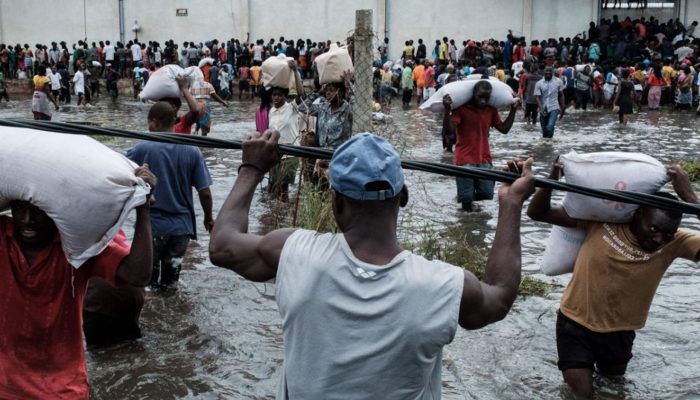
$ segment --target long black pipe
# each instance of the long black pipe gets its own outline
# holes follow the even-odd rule
[[[181,135],[169,133],[150,133],[135,132],[111,128],[98,127],[66,123],[17,119],[0,119],[0,126],[4,126],[36,129],[60,133],[90,135],[102,135],[160,142],[193,145],[201,147],[228,149],[241,149],[243,143],[239,140],[227,140],[189,135]],[[679,211],[690,214],[700,215],[700,205],[683,202],[647,194],[617,190],[595,189],[549,179],[535,178],[535,186],[565,191],[618,202],[648,206],[662,209]],[[403,160],[401,165],[406,169],[457,177],[465,177],[491,180],[510,183],[517,179],[519,175],[509,172],[473,167],[463,167],[445,164],[419,161]],[[318,148],[286,145],[279,145],[279,154],[301,157],[324,159],[330,159],[334,153],[330,150]]]

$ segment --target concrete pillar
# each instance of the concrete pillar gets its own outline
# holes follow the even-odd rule
[[[533,0],[523,0],[523,10],[522,29],[522,33],[525,37],[528,43],[532,40],[533,32],[532,28],[533,14]]]
[[[373,94],[372,79],[372,55],[373,41],[374,37],[372,27],[372,10],[356,10],[356,20],[353,38],[354,62],[354,92],[353,115],[353,133],[360,132],[371,132],[372,128],[371,118],[372,116]]]
[[[250,31],[250,13],[249,0],[240,0],[240,6],[239,11],[240,9],[239,22],[239,35],[241,43],[245,41],[247,36]]]

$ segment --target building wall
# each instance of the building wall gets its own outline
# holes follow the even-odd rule
[[[180,0],[124,0],[126,40],[134,37],[131,29],[136,19],[142,29],[138,37],[147,40],[203,41],[213,39],[245,38],[245,33],[249,31],[252,39],[285,37],[289,39],[342,40],[354,29],[355,9],[373,9],[374,17],[373,25],[379,42],[384,36],[385,20],[390,40],[390,53],[392,57],[399,57],[405,40],[422,37],[430,50],[435,40],[445,36],[456,39],[459,48],[463,40],[493,38],[503,40],[508,30],[525,35],[527,39],[572,36],[585,30],[591,20],[597,20],[599,0],[440,0],[429,4],[422,0]],[[46,43],[63,40],[72,43],[87,36],[89,40],[119,40],[119,0],[0,0],[0,43]],[[681,0],[687,3],[687,20],[700,19],[700,0]],[[188,17],[176,17],[175,8],[187,8]],[[36,24],[36,10],[41,10],[42,22]],[[83,23],[83,4],[86,4],[87,24]]]
[[[533,0],[532,21],[532,37],[539,39],[566,37],[572,37],[587,30],[590,22],[597,21],[597,1],[565,0],[550,1],[548,0]]]
[[[687,10],[687,14],[685,14],[684,20],[688,25],[694,21],[700,21],[700,1],[694,0],[682,0],[687,2],[687,7],[684,8],[685,4],[682,5],[682,13]],[[696,30],[696,35],[700,34]]]
[[[470,39],[479,40],[490,38],[504,40],[508,30],[523,32],[523,0],[495,0],[487,1],[443,0],[439,2],[441,6],[425,7],[425,0],[389,0],[387,9],[390,44],[390,56],[399,57],[405,41],[412,38],[417,46],[417,38],[422,38],[427,47],[429,58],[436,41],[445,36],[455,40],[457,47],[461,48],[462,41]]]

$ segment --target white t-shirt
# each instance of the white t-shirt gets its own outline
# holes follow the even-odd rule
[[[74,90],[75,94],[84,93],[85,93],[84,82],[84,77],[83,73],[79,70],[77,72],[76,70],[74,77],[73,76]]]
[[[277,399],[359,398],[393,400],[413,399],[424,400],[441,398],[441,380],[442,348],[453,340],[457,327],[464,277],[463,269],[438,261],[430,261],[404,250],[386,265],[372,265],[356,259],[342,234],[320,234],[314,231],[298,230],[288,238],[281,253],[276,279],[276,298],[282,319],[284,346],[284,363]]]
[[[60,78],[61,80],[60,74],[56,73],[54,75],[51,70],[47,70],[47,77],[49,77],[51,84],[51,90],[55,91],[56,90],[60,90],[61,86],[61,83]]]
[[[105,56],[105,60],[108,61],[114,61],[115,51],[115,47],[112,45],[106,45],[103,49],[103,53]]]
[[[142,59],[141,47],[137,44],[133,44],[131,47],[132,56],[134,62],[141,61]]]
[[[280,134],[279,142],[283,144],[297,144],[299,136],[299,114],[295,103],[286,102],[281,108],[270,107],[268,115],[269,121],[269,128],[277,130]]]

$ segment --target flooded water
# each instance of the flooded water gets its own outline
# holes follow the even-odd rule
[[[274,285],[248,282],[229,271],[213,267],[207,258],[208,234],[200,232],[200,240],[191,245],[180,289],[173,294],[149,296],[141,317],[143,339],[108,349],[88,350],[88,367],[94,399],[274,399],[283,356],[280,319],[274,299]],[[554,332],[556,312],[563,286],[546,297],[520,297],[505,320],[479,331],[459,331],[453,343],[444,350],[443,399],[572,399],[558,372]],[[700,399],[700,345],[695,339],[700,324],[700,277],[694,264],[678,261],[669,270],[659,288],[646,327],[638,332],[626,379],[615,382],[600,380],[596,383],[601,399]],[[554,141],[542,141],[539,130],[526,127],[519,118],[509,135],[492,133],[493,163],[499,165],[512,156],[534,156],[538,175],[544,177],[554,156],[574,149],[580,152],[609,150],[636,151],[655,156],[665,163],[698,158],[700,137],[695,131],[695,117],[667,112],[637,114],[627,129],[619,129],[614,114],[593,111],[568,114],[557,124]],[[453,178],[410,172],[406,173],[412,199],[402,215],[439,224],[465,223],[475,244],[488,245],[495,231],[497,204],[485,201],[482,213],[463,214],[455,201],[456,190]],[[404,111],[394,106],[395,133],[405,158],[451,162],[442,152],[436,116],[412,109]],[[86,109],[63,107],[53,120],[84,122],[135,130],[145,130],[148,106],[127,100]],[[254,103],[234,101],[230,109],[214,108],[213,138],[240,139],[254,130]],[[234,181],[241,154],[237,151],[204,149],[204,154],[212,174],[215,210],[222,204]],[[541,279],[551,279],[538,274],[538,265],[550,227],[522,218],[523,269]],[[0,104],[0,117],[31,117],[29,100]],[[259,218],[270,211],[259,190],[254,201],[251,231],[261,228]],[[120,152],[128,149],[134,142],[118,139],[108,144]],[[695,218],[685,218],[682,227],[699,230],[700,225]],[[554,279],[565,286],[569,275]],[[201,211],[197,215],[201,230]]]

